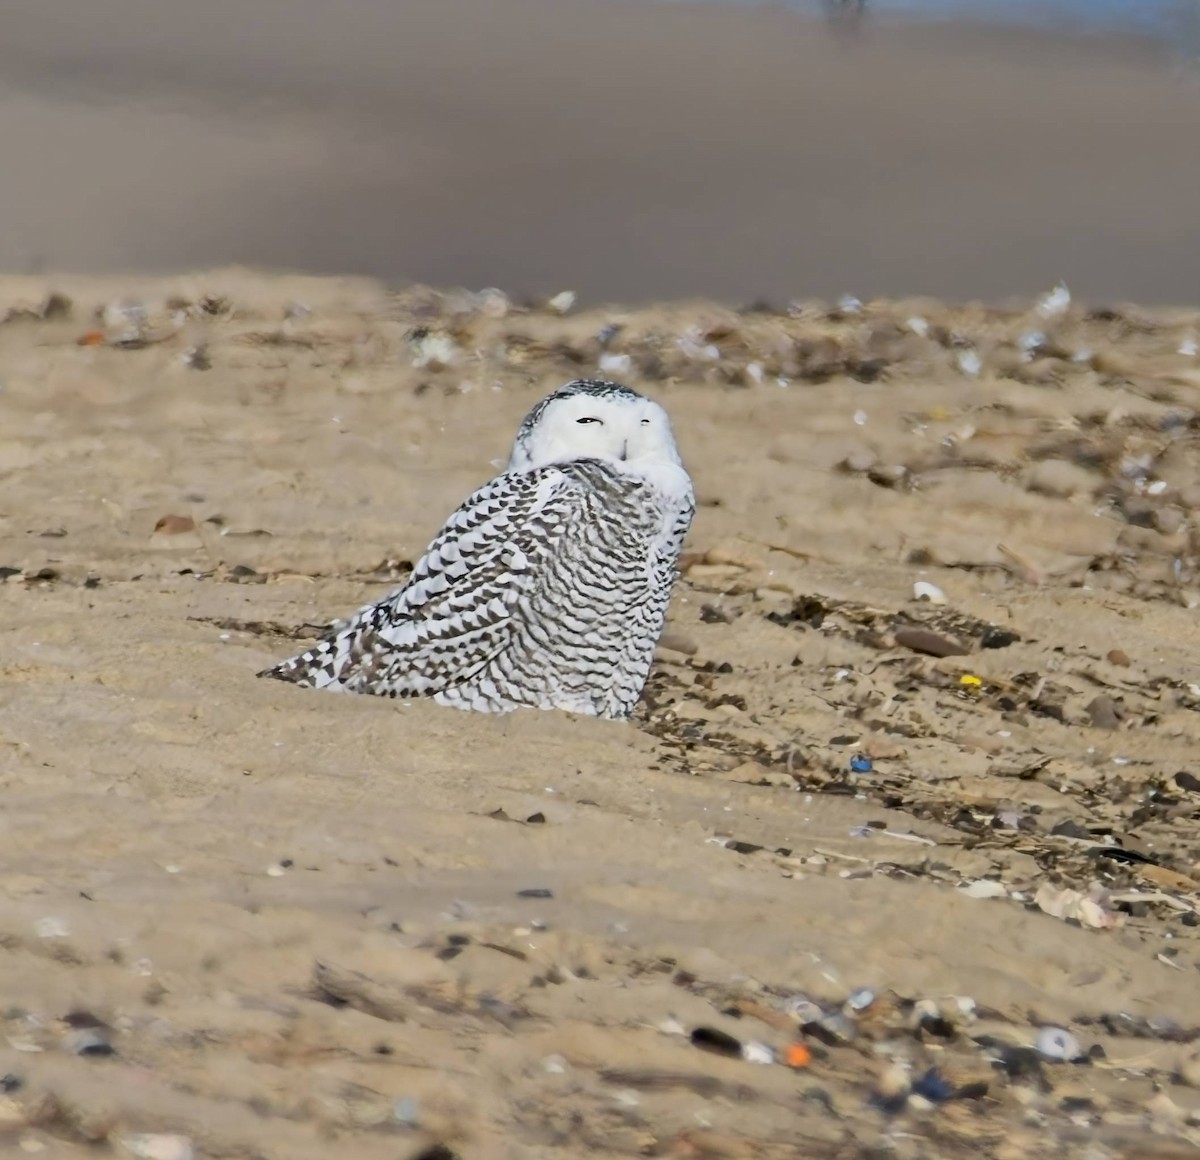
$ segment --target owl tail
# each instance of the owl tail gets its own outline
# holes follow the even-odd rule
[[[332,682],[337,646],[332,642],[323,642],[305,652],[257,673],[257,677],[274,679],[291,683],[301,687],[319,688]]]

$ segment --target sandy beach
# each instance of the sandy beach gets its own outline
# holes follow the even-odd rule
[[[1200,371],[1186,345],[1200,311],[991,311],[918,300],[744,315],[709,303],[567,313],[361,281],[216,272],[171,279],[5,279],[0,414],[3,712],[5,1037],[0,1068],[18,1086],[0,1107],[0,1133],[66,1155],[94,1140],[130,1150],[148,1133],[186,1136],[200,1157],[439,1156],[997,1156],[1188,1156],[1200,1092],[1184,1084],[1199,1018],[1196,923],[1197,567],[1191,518],[1200,472],[1193,436]],[[530,712],[499,718],[257,682],[253,673],[397,582],[459,499],[494,472],[524,411],[545,391],[602,360],[669,407],[701,500],[666,638],[633,725]],[[1048,1061],[1029,1050],[1048,1025],[1074,1038],[1077,1062]],[[770,1066],[703,1049],[712,1032],[729,1035]],[[906,1086],[934,1074],[937,1099],[905,1104]]]

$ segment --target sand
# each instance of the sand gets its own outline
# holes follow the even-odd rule
[[[206,1157],[957,1157],[1193,1155],[1200,1098],[1188,1043],[1199,1027],[1195,754],[1200,732],[1196,639],[1199,364],[1187,351],[1200,311],[1071,308],[1059,317],[916,300],[745,314],[702,302],[556,312],[485,296],[226,270],[167,278],[6,278],[0,282],[0,826],[0,957],[4,987],[0,1145],[45,1154],[187,1155],[182,1141]],[[664,643],[636,721],[624,725],[528,711],[503,718],[295,689],[253,675],[399,580],[448,512],[504,458],[518,419],[544,392],[602,362],[670,410],[701,501]],[[1024,1051],[1047,1023],[1076,1036],[1083,1062],[1041,1062]],[[697,1027],[724,1031],[773,1064],[720,1056],[691,1042]],[[946,603],[915,602],[915,583],[934,584]],[[783,1062],[798,1041],[813,1053],[801,1069]]]

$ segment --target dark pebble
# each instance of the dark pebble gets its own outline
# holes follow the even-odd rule
[[[539,811],[527,817],[525,820],[527,824],[544,824],[546,820],[545,814]]]
[[[96,1028],[86,1028],[70,1032],[66,1040],[66,1046],[73,1054],[89,1057],[102,1057],[113,1056],[116,1052],[106,1033]]]
[[[720,1030],[702,1026],[693,1030],[690,1037],[692,1044],[704,1050],[731,1057],[740,1057],[742,1053],[742,1044],[738,1039]]]
[[[913,1082],[912,1091],[916,1094],[934,1103],[942,1102],[954,1098],[957,1090],[956,1086],[942,1075],[936,1068],[931,1068]]]
[[[1173,780],[1176,786],[1185,791],[1190,792],[1200,792],[1200,778],[1186,771],[1180,771],[1175,774]]]
[[[438,1143],[423,1148],[418,1152],[405,1159],[407,1160],[461,1160],[460,1155],[444,1144]]]
[[[993,626],[989,626],[982,635],[980,642],[982,649],[998,649],[1007,647],[1021,640],[1020,635],[1014,631],[1000,628]]]
[[[554,897],[552,889],[546,888],[527,888],[518,891],[518,897],[529,898],[549,899]]]

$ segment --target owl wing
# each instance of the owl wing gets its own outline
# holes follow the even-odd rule
[[[584,500],[586,488],[567,470],[551,467],[530,472],[501,475],[471,495],[449,518],[404,585],[380,602],[364,607],[314,648],[259,674],[306,686],[401,696],[431,694],[466,682],[507,646],[514,616],[539,566],[553,551],[563,531]]]

